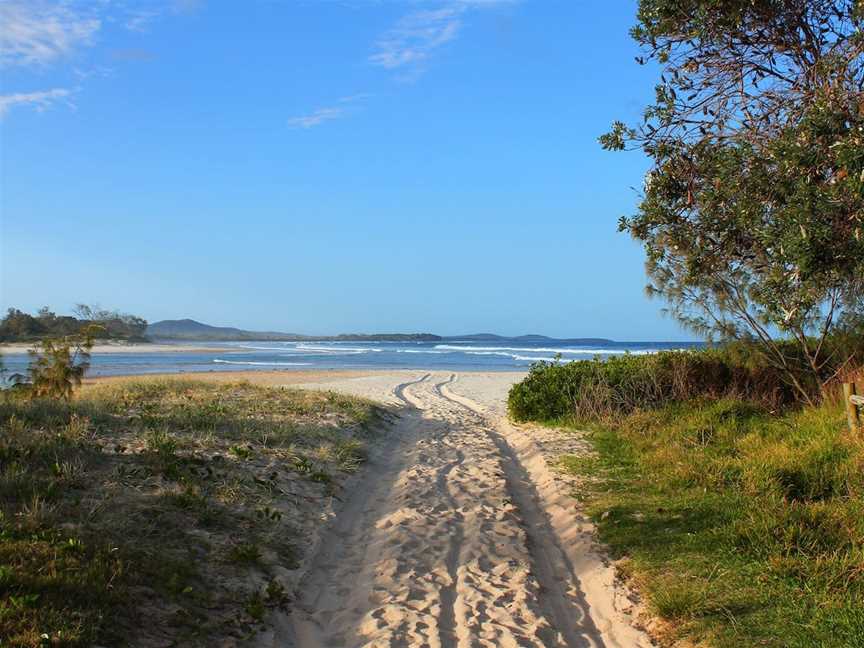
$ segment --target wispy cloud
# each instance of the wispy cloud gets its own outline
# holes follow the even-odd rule
[[[151,23],[159,17],[163,13],[155,9],[139,9],[130,12],[124,24],[127,30],[143,33],[147,32]]]
[[[389,69],[412,67],[417,68],[427,61],[435,51],[456,38],[463,26],[463,15],[471,9],[489,8],[512,4],[516,0],[451,0],[434,9],[422,9],[413,11],[402,18],[375,43],[375,51],[369,58],[370,63]]]
[[[376,43],[376,52],[369,57],[370,62],[388,69],[393,69],[423,62],[438,48],[455,38],[461,26],[461,15],[464,11],[463,7],[457,5],[434,10],[420,10],[407,15],[403,18]]]
[[[290,118],[287,123],[293,127],[306,129],[314,127],[326,122],[342,117],[345,113],[345,109],[338,107],[327,107],[318,109],[307,115]]]
[[[0,0],[0,67],[28,67],[43,68],[49,65],[61,63],[80,50],[93,46],[102,29],[114,25],[134,31],[145,32],[151,22],[165,15],[175,15],[195,11],[203,4],[203,0],[151,0],[143,7],[135,1],[125,0]],[[67,104],[71,91],[61,88],[51,90],[8,94],[0,97],[0,114],[5,114],[12,106],[27,105],[42,110],[65,98]],[[93,77],[108,77],[114,72],[111,68],[83,59],[66,69],[80,81]],[[115,50],[112,55],[117,59],[153,57],[145,49]]]
[[[3,0],[0,4],[0,65],[6,66],[19,65],[45,65],[70,54],[78,47],[90,44],[101,26],[101,20],[88,11],[74,9],[66,3],[50,3],[38,0]]]
[[[306,115],[298,116],[289,119],[288,123],[290,127],[308,129],[320,125],[326,122],[338,119],[348,114],[350,106],[371,96],[369,93],[360,93],[342,97],[336,101],[334,105],[320,108]]]
[[[432,0],[413,0],[415,9],[404,16],[374,43],[374,52],[367,58],[372,64],[390,70],[398,70],[403,79],[413,79],[423,72],[425,62],[439,49],[456,38],[463,26],[463,16],[471,10],[515,4],[520,0]],[[287,123],[294,128],[309,129],[345,117],[349,112],[347,105],[369,97],[366,93],[344,97],[330,105],[319,108],[308,114],[290,118]],[[361,5],[365,5],[365,0],[360,0]]]
[[[128,30],[141,33],[149,31],[150,25],[167,14],[181,14],[195,12],[203,6],[203,0],[160,0],[145,7],[134,7],[126,11],[126,17],[123,24]]]
[[[59,101],[69,102],[72,91],[64,88],[56,88],[50,90],[25,93],[18,93],[6,95],[0,95],[0,118],[4,117],[9,110],[16,106],[28,106],[35,107],[38,111],[42,111]]]

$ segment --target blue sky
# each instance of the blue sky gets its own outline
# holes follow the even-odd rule
[[[152,320],[189,317],[216,324],[311,333],[394,331],[541,333],[556,336],[602,336],[625,340],[689,339],[643,292],[645,280],[641,247],[615,230],[618,216],[632,213],[647,161],[638,153],[605,153],[596,142],[614,118],[633,121],[651,98],[655,73],[634,63],[637,50],[627,34],[635,16],[635,1],[593,2],[570,0],[320,0],[186,0],[55,2],[0,0],[2,219],[0,226],[0,305],[32,310],[46,303],[63,313],[80,300],[133,312]]]

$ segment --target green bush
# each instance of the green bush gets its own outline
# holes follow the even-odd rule
[[[742,345],[730,345],[719,349],[669,351],[651,355],[628,355],[565,364],[541,362],[533,365],[527,378],[512,388],[508,401],[511,416],[518,421],[535,420],[546,421],[569,417],[584,420],[604,419],[616,415],[627,414],[636,410],[661,406],[666,403],[696,398],[737,397],[758,402],[772,409],[795,400],[794,390],[785,383],[781,372],[763,363]]]

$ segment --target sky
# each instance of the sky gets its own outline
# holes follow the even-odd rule
[[[596,141],[616,118],[633,123],[652,98],[657,72],[636,64],[637,48],[627,34],[635,19],[635,0],[604,2],[573,0],[98,0],[80,1],[0,0],[0,306],[32,311],[45,304],[64,314],[80,301],[134,313],[153,321],[190,317],[206,323],[301,333],[425,331],[448,335],[476,332],[645,340],[692,339],[661,312],[662,302],[646,298],[642,247],[616,230],[619,216],[633,214],[648,161],[640,152],[606,153]]]

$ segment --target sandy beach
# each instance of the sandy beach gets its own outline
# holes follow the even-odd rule
[[[275,615],[254,642],[262,648],[322,648],[326,646],[422,646],[640,647],[652,644],[639,625],[644,621],[637,599],[616,577],[614,569],[594,539],[594,529],[573,496],[577,485],[553,468],[561,453],[584,454],[589,451],[582,437],[545,428],[512,425],[506,418],[506,396],[511,385],[526,375],[521,372],[437,372],[404,370],[376,371],[209,372],[182,376],[217,382],[247,381],[264,385],[327,390],[369,398],[388,405],[397,417],[371,449],[368,463],[346,486],[344,500],[336,503],[333,516],[308,530],[310,550],[290,579],[296,589],[293,609]],[[141,377],[92,378],[89,383],[135,380]]]
[[[503,417],[507,390],[525,374],[493,372],[462,373],[411,371],[246,373],[242,378],[266,384],[330,390],[367,397],[398,408],[399,418],[384,440],[374,447],[368,464],[350,487],[350,495],[314,544],[318,548],[304,560],[297,578],[297,605],[258,638],[259,646],[465,646],[648,646],[651,641],[637,626],[638,607],[594,542],[592,524],[581,513],[572,493],[573,484],[553,470],[551,463],[561,452],[584,453],[587,447],[581,438],[545,429],[514,426]],[[205,380],[240,379],[237,374],[203,374]]]
[[[250,370],[244,371],[210,371],[139,375],[128,375],[89,377],[83,380],[83,385],[92,385],[104,383],[116,383],[166,379],[198,380],[221,383],[245,382],[265,386],[290,386],[305,385],[311,387],[324,383],[341,383],[357,378],[369,377],[377,373],[390,375],[398,372],[385,371],[294,369],[295,370],[271,371]]]
[[[515,427],[502,416],[507,390],[524,374],[425,372],[414,371],[336,379],[307,385],[361,395],[400,406],[400,416],[386,446],[380,447],[322,539],[319,549],[306,564],[293,614],[259,643],[265,646],[446,646],[629,647],[650,645],[648,637],[635,628],[636,607],[593,542],[593,525],[580,514],[569,485],[552,470],[549,460],[563,450],[561,436],[553,431]],[[565,442],[570,452],[585,453],[583,440],[571,435]]]
[[[201,345],[187,344],[132,343],[102,342],[94,345],[90,351],[94,353],[212,353],[214,348]],[[0,344],[0,354],[26,354],[29,349],[33,348],[35,343],[23,343],[18,342]]]

